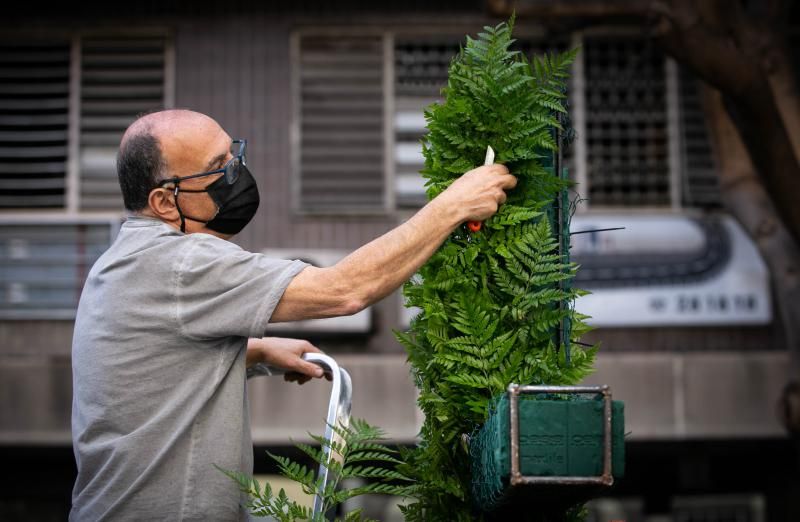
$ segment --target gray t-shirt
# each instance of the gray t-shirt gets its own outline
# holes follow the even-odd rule
[[[72,438],[78,470],[70,521],[115,520],[233,520],[245,518],[237,485],[213,466],[252,473],[252,447],[247,405],[245,359],[247,337],[261,337],[276,306],[293,277],[307,265],[299,261],[276,260],[245,251],[233,243],[205,234],[185,235],[158,220],[138,217],[127,219],[113,245],[99,259],[89,273],[78,307],[72,349],[73,385]]]

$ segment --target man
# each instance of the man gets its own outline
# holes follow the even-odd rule
[[[70,520],[234,520],[245,517],[236,485],[213,466],[252,473],[252,451],[245,382],[247,365],[263,362],[311,377],[321,377],[321,369],[300,359],[303,353],[318,350],[303,340],[261,338],[268,323],[353,314],[388,295],[408,279],[458,225],[468,220],[482,221],[495,213],[517,181],[503,166],[481,167],[465,174],[408,221],[356,251],[332,268],[317,268],[298,261],[275,260],[245,251],[228,240],[248,223],[258,207],[258,189],[246,166],[246,142],[232,139],[212,118],[191,111],[171,110],[146,115],[132,124],[122,138],[117,165],[125,206],[131,214],[112,245],[90,270],[78,308],[73,343],[73,442],[78,469]]]

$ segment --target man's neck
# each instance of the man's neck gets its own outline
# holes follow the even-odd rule
[[[172,227],[177,230],[180,230],[179,220],[173,221],[166,220],[156,214],[151,208],[148,207],[137,212],[132,212],[131,217],[144,217],[158,220]],[[185,234],[200,233],[208,234],[225,240],[229,240],[234,236],[214,231],[200,225],[199,230],[194,230],[194,226],[190,225],[190,220],[186,220],[187,225]]]

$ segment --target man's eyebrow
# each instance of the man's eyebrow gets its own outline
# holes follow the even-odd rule
[[[227,157],[227,153],[222,153],[213,158],[207,165],[204,171],[208,171],[213,170]]]

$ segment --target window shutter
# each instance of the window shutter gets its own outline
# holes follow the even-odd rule
[[[680,105],[681,143],[684,182],[683,187],[683,205],[687,207],[702,208],[716,208],[721,206],[718,176],[716,172],[703,108],[700,96],[700,83],[686,68],[679,68]]]
[[[638,38],[622,36],[595,36],[585,38],[586,132],[589,197],[591,206],[666,206],[670,204],[670,182],[668,158],[669,149],[667,123],[667,110],[664,56],[652,45]]]
[[[67,158],[69,95],[70,46],[68,41],[55,41],[44,43],[0,42],[0,208],[39,208],[64,206]]]
[[[64,223],[64,218],[59,218],[59,222],[3,222],[0,228],[0,319],[69,319],[74,317],[80,295],[86,277],[93,264],[110,245],[119,224],[115,222]]]
[[[386,210],[386,176],[384,166],[384,68],[383,36],[323,36],[299,35],[298,43],[296,78],[299,89],[297,116],[299,139],[296,162],[298,170],[298,207],[301,211],[315,213],[359,213],[382,212]]]
[[[139,114],[164,108],[165,95],[165,59],[166,37],[115,37],[111,38],[86,38],[82,40],[80,126],[80,208],[86,210],[108,210],[117,211],[123,208],[121,195],[116,174],[115,159],[122,133]]]

